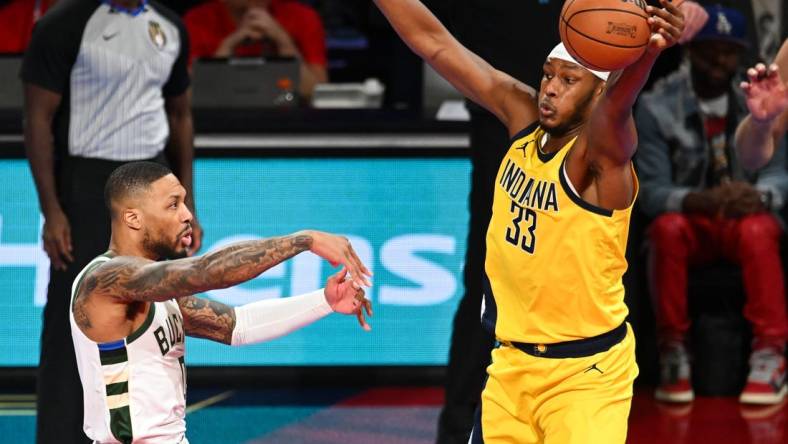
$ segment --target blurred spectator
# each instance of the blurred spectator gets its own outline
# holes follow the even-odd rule
[[[746,17],[747,29],[747,38],[750,44],[748,52],[744,60],[749,64],[753,64],[759,61],[766,62],[772,61],[780,46],[780,42],[788,36],[788,8],[783,0],[699,0],[706,6],[713,6],[718,4],[724,7],[736,8]]]
[[[27,47],[32,32],[33,26],[46,11],[57,0],[11,0],[7,2],[0,2],[0,37],[0,53],[23,53]]]
[[[781,224],[772,212],[781,208],[788,190],[788,177],[783,149],[766,167],[754,174],[746,173],[738,161],[733,146],[733,133],[738,123],[747,113],[743,96],[733,81],[746,45],[745,18],[737,10],[708,6],[709,21],[687,48],[688,64],[655,85],[654,90],[641,98],[637,114],[639,152],[636,159],[642,183],[640,204],[645,212],[655,218],[648,232],[651,250],[649,261],[651,285],[657,317],[662,381],[656,393],[658,400],[689,402],[694,396],[690,383],[690,369],[685,337],[689,327],[687,308],[687,268],[724,258],[741,265],[747,299],[743,314],[752,326],[754,337],[748,379],[740,400],[747,403],[777,403],[785,396],[785,369],[784,348],[788,326],[779,242],[782,235]]]
[[[751,0],[753,17],[755,28],[755,37],[757,44],[755,50],[761,61],[772,61],[776,55],[782,41],[785,36],[785,31],[788,27],[788,23],[783,22],[786,13],[785,9],[784,0]]]
[[[301,69],[300,94],[304,97],[310,97],[315,85],[327,81],[325,31],[320,17],[314,9],[295,0],[209,0],[185,13],[184,21],[191,36],[191,58],[270,56],[297,57],[301,59]]]

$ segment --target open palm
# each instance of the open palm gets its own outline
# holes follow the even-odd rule
[[[364,317],[364,310],[368,316],[372,316],[371,302],[366,298],[364,289],[354,285],[352,281],[347,279],[347,270],[344,266],[339,272],[331,276],[326,283],[325,292],[326,301],[331,307],[334,312],[345,314],[355,314],[362,328],[368,332],[371,328]]]
[[[788,107],[788,85],[781,79],[776,65],[772,65],[768,69],[762,64],[758,64],[755,68],[750,68],[747,73],[750,82],[742,82],[741,86],[745,93],[747,106],[753,118],[758,121],[771,121],[785,111]]]

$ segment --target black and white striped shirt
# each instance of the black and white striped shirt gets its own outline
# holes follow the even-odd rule
[[[189,87],[188,62],[188,35],[178,16],[155,1],[143,1],[134,11],[114,6],[107,0],[61,0],[36,24],[29,47],[25,55],[21,74],[23,81],[61,94],[62,101],[53,121],[53,131],[56,148],[74,156],[121,161],[137,160],[155,157],[164,147],[170,133],[164,106],[164,98],[182,95]]]

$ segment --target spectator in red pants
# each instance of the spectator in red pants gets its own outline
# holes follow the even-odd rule
[[[779,150],[769,164],[754,173],[747,173],[740,165],[733,147],[735,127],[748,114],[743,95],[734,82],[742,53],[746,47],[744,17],[736,10],[718,7],[708,7],[709,21],[686,49],[687,61],[680,69],[655,85],[654,90],[642,97],[636,116],[640,139],[637,164],[642,182],[641,205],[645,212],[655,218],[647,233],[650,243],[650,280],[657,318],[660,352],[661,382],[655,396],[663,401],[688,402],[694,398],[690,382],[690,369],[685,337],[689,327],[687,307],[687,274],[690,267],[725,258],[741,266],[746,296],[744,315],[753,328],[754,340],[747,383],[740,397],[741,402],[765,404],[780,402],[786,394],[784,349],[788,326],[786,319],[785,286],[778,243],[783,231],[781,223],[772,212],[782,207],[788,187],[784,150]]]

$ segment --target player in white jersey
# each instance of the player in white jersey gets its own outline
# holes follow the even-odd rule
[[[201,256],[185,258],[192,239],[192,215],[184,203],[186,192],[178,180],[167,168],[153,162],[133,162],[122,166],[113,172],[106,185],[105,196],[112,218],[112,236],[108,252],[94,259],[83,269],[72,286],[70,322],[84,398],[84,432],[97,443],[185,443],[185,397],[184,338],[188,335],[233,345],[255,343],[281,336],[334,312],[356,315],[362,327],[369,331],[362,309],[371,315],[371,305],[362,288],[369,285],[370,272],[358,257],[346,238],[312,230],[298,232],[292,235],[237,243]],[[225,288],[251,279],[277,264],[303,251],[310,251],[344,268],[328,279],[325,288],[309,294],[281,299],[260,301],[233,308],[217,302],[192,296],[212,289]]]

